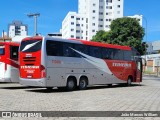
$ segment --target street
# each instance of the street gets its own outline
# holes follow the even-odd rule
[[[102,86],[90,87],[86,90],[78,90],[70,92],[62,91],[61,91],[57,89],[56,88],[51,91],[48,91],[44,88],[28,87],[13,83],[0,83],[0,111],[160,111],[160,78],[154,77],[145,76],[143,77],[143,81],[140,85],[138,84],[133,84],[132,86],[128,87],[121,85],[115,85],[111,87],[106,86]]]

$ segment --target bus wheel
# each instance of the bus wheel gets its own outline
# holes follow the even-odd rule
[[[82,77],[79,82],[79,89],[82,90],[86,89],[87,87],[87,79],[84,77]]]
[[[66,87],[68,91],[71,91],[75,89],[76,85],[75,79],[71,77],[69,78],[68,78]]]
[[[130,76],[127,81],[127,86],[131,86],[132,82],[132,80]]]

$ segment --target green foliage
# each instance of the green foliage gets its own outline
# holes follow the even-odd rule
[[[125,45],[133,47],[139,51],[141,53],[139,54],[144,54],[144,53],[146,50],[146,46],[142,45],[142,40],[144,36],[144,30],[140,25],[137,19],[133,18],[125,17],[124,18],[120,18],[113,20],[110,26],[110,31],[107,32],[103,31],[98,31],[96,35],[93,37],[92,41],[104,42],[112,44]]]

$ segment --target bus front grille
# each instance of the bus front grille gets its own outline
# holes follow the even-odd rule
[[[26,66],[33,66],[34,65],[36,61],[36,57],[23,57],[23,62],[24,62]]]

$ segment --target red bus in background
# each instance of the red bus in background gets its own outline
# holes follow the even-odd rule
[[[19,82],[19,60],[18,62],[19,49],[20,43],[23,38],[28,37],[26,36],[16,36],[12,38],[12,41],[0,42],[0,82]]]
[[[129,85],[133,82],[142,82],[142,60],[140,57],[138,52],[133,48],[126,46],[115,45],[89,41],[79,40],[72,40],[64,39],[49,37],[28,37],[23,39],[20,46],[19,61],[20,59],[20,84],[31,86],[39,86],[49,88],[56,87],[60,88],[65,87],[69,90],[74,90],[77,86],[81,89],[86,89],[87,85],[88,86],[99,84],[106,84],[110,85],[114,84],[125,83]]]
[[[18,58],[18,51],[20,44],[21,43],[9,42],[0,42],[0,82],[18,82],[19,80],[19,72],[18,67],[19,69]]]

